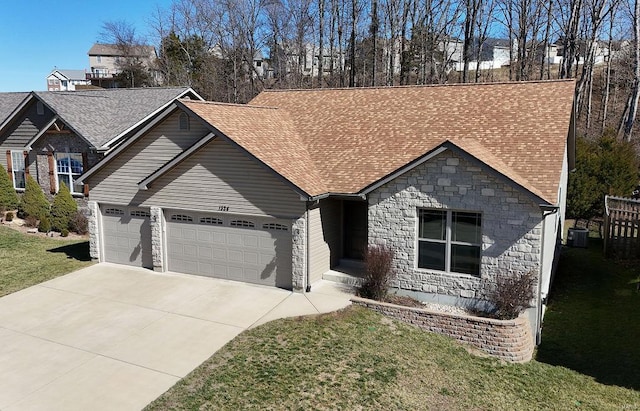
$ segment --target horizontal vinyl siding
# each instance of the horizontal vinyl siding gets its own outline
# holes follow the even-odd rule
[[[169,208],[213,212],[221,211],[238,214],[253,214],[289,218],[301,216],[304,212],[305,206],[299,195],[273,172],[260,164],[257,160],[250,158],[229,143],[220,139],[215,139],[200,149],[150,185],[146,193],[147,197],[142,204]]]
[[[180,131],[178,123],[178,113],[174,113],[113,159],[102,169],[89,179],[91,200],[112,203],[138,205],[148,197],[148,193],[138,190],[138,183],[187,148],[207,134],[208,130],[198,122],[191,120],[190,131]]]
[[[19,119],[8,128],[6,133],[1,137],[5,138],[0,147],[24,147],[40,130],[53,117],[53,113],[45,107],[44,114],[40,115],[37,114],[36,104],[34,101],[22,116],[17,118]]]
[[[309,210],[309,223],[310,235],[309,254],[310,280],[312,283],[322,278],[322,274],[338,263],[341,256],[341,228],[342,224],[341,213],[341,201],[337,200],[328,199],[321,201],[317,207]]]
[[[316,207],[316,208],[309,210],[309,227],[310,231],[309,235],[310,239],[309,250],[309,259],[310,281],[312,284],[322,278],[322,274],[330,269],[330,250],[328,244],[324,241],[324,237],[321,218],[320,207]]]

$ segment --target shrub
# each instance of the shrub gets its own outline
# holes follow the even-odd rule
[[[65,228],[60,231],[61,235],[61,237],[68,237],[69,233],[69,230]]]
[[[49,217],[50,205],[45,196],[43,191],[36,181],[29,175],[26,181],[26,187],[22,199],[20,210],[26,216],[33,216],[39,219],[41,219],[45,216]]]
[[[536,277],[533,271],[523,273],[512,273],[498,276],[495,288],[489,295],[488,301],[492,304],[493,310],[489,313],[494,317],[500,319],[514,319],[527,308],[531,307],[531,301],[535,294]]]
[[[368,246],[364,257],[365,269],[365,275],[363,283],[359,288],[358,293],[361,297],[382,301],[386,298],[390,284],[394,274],[392,267],[392,263],[394,256],[394,251],[384,245]]]
[[[13,212],[7,212],[5,215],[5,221],[9,222],[13,221],[14,216]]]
[[[34,216],[29,215],[29,216],[24,217],[24,221],[26,226],[29,227],[36,227],[38,223],[38,221],[36,217]]]
[[[17,208],[19,204],[19,199],[13,186],[13,184],[5,168],[0,164],[0,207],[3,207],[5,209],[12,210]]]
[[[58,192],[54,198],[50,213],[51,219],[51,226],[54,231],[61,231],[64,229],[69,229],[70,221],[77,211],[77,205],[65,183],[61,183]]]
[[[39,225],[38,223],[38,231],[40,232],[47,233],[51,231],[51,225],[48,217],[46,215],[41,218]]]
[[[88,220],[86,216],[81,211],[77,211],[71,218],[69,222],[69,229],[77,234],[84,235],[88,233]]]

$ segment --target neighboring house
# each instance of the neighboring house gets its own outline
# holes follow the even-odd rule
[[[0,93],[0,163],[6,168],[17,191],[24,191],[27,174],[33,176],[47,194],[56,194],[62,181],[68,186],[74,195],[80,199],[88,196],[88,187],[77,182],[80,175],[89,169],[111,149],[121,143],[128,134],[142,128],[149,122],[151,117],[171,104],[174,99],[187,97],[201,99],[191,88],[178,88],[115,89],[61,92]]]
[[[74,70],[54,69],[47,77],[47,91],[75,91],[77,86],[84,86],[91,85],[91,83],[88,79],[84,70]]]
[[[395,251],[394,265],[397,275],[393,286],[420,298],[458,304],[484,298],[498,275],[533,271],[538,279],[536,302],[530,313],[532,327],[538,331],[564,221],[566,186],[573,150],[573,81],[279,91],[264,91],[246,106],[178,100],[153,119],[149,126],[131,136],[80,179],[91,186],[90,248],[92,257],[104,261],[255,283],[304,291],[331,269],[362,258],[367,244],[385,244]]]
[[[90,73],[87,73],[86,78],[90,80],[92,85],[107,88],[117,87],[113,77],[121,72],[122,65],[127,60],[131,60],[142,63],[143,66],[148,69],[153,80],[157,83],[161,83],[160,71],[156,69],[156,61],[158,57],[155,47],[147,45],[139,45],[127,47],[122,47],[112,44],[95,43],[88,52],[89,59]]]

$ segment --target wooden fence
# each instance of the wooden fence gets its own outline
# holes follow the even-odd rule
[[[624,259],[633,259],[640,258],[640,200],[608,196],[605,196],[605,221],[604,252],[606,256]]]

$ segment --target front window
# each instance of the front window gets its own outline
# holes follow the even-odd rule
[[[21,151],[11,151],[12,167],[12,176],[14,188],[19,189],[24,189],[26,185],[25,178],[25,162],[24,153]]]
[[[421,268],[479,276],[482,238],[481,229],[481,217],[479,213],[444,210],[432,210],[420,209],[419,214],[418,247],[418,267]]]
[[[82,155],[77,153],[56,153],[56,165],[58,188],[59,189],[61,183],[64,183],[72,193],[83,193],[83,185],[75,182],[83,172],[83,162]]]

